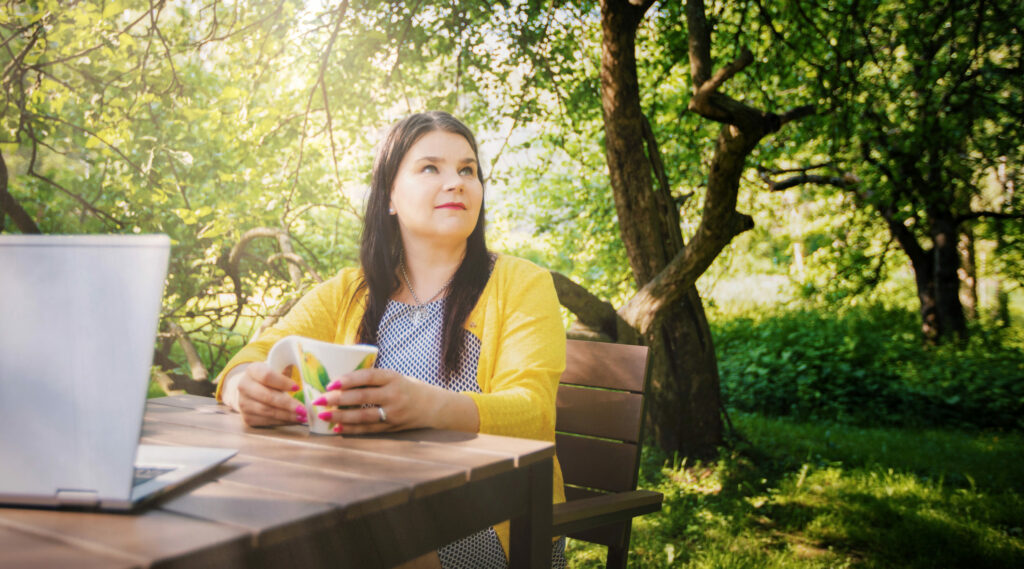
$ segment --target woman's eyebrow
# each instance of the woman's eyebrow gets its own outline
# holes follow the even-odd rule
[[[423,161],[432,162],[443,162],[447,160],[443,157],[429,156],[421,156],[416,159],[417,162]],[[463,158],[458,161],[459,164],[477,164],[478,161],[472,157],[466,157],[468,158]]]

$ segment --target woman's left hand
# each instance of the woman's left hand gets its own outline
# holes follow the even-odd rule
[[[479,419],[475,404],[468,396],[439,388],[391,370],[373,368],[351,372],[328,385],[328,391],[323,399],[327,405],[335,405],[341,408],[331,412],[330,422],[338,423],[340,434],[361,434],[429,427],[469,430],[478,429]]]

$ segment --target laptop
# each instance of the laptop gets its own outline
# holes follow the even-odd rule
[[[146,500],[205,473],[237,453],[235,449],[139,445],[170,247],[167,235],[44,235],[0,235],[0,504],[129,510]]]

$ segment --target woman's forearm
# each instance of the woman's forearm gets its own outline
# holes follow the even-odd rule
[[[479,413],[475,402],[468,396],[462,393],[435,388],[433,406],[433,417],[431,421],[431,426],[436,428],[475,433],[479,432],[480,424]]]

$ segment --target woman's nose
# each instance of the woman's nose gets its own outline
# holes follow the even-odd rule
[[[445,181],[444,190],[447,191],[464,191],[464,182],[461,176],[456,172],[449,175]]]

